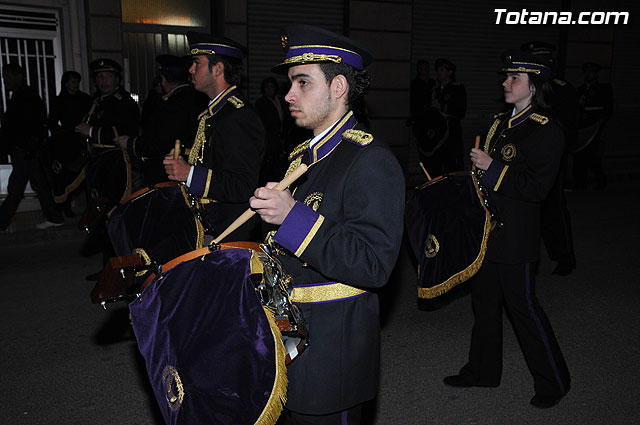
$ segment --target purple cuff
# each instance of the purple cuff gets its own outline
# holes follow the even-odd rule
[[[212,170],[205,167],[199,166],[194,166],[193,174],[191,180],[189,187],[189,192],[192,194],[203,197],[207,197],[210,190],[210,186],[212,177]]]
[[[489,167],[486,172],[481,181],[484,186],[489,188],[497,192],[507,171],[509,166],[495,159],[493,159]]]
[[[298,257],[302,254],[317,232],[323,221],[324,217],[309,207],[297,201],[274,236],[274,241]]]

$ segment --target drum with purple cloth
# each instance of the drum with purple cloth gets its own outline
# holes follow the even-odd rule
[[[288,278],[266,247],[246,242],[237,242],[207,247],[185,254],[162,266],[161,271],[147,279],[140,295],[129,306],[135,335],[146,364],[147,371],[166,424],[275,424],[282,409],[286,394],[286,363],[304,348],[307,338],[301,315],[288,298]]]

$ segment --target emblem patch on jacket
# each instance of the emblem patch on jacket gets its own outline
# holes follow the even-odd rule
[[[510,161],[514,158],[516,157],[516,149],[515,145],[511,144],[507,144],[501,149],[501,153],[502,157],[505,161]]]
[[[314,192],[307,196],[304,201],[304,204],[310,207],[315,211],[317,211],[323,198],[323,194],[319,192]]]
[[[425,256],[428,258],[432,258],[436,256],[439,251],[440,246],[438,241],[434,235],[432,234],[428,234],[426,242],[425,252]]]

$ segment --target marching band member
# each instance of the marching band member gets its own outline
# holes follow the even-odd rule
[[[444,377],[444,384],[456,387],[497,387],[500,383],[502,368],[502,325],[503,307],[509,312],[534,383],[535,394],[530,402],[534,407],[545,408],[554,406],[566,395],[570,387],[569,371],[549,321],[535,295],[535,267],[538,256],[540,233],[540,206],[554,183],[564,148],[563,132],[556,123],[545,115],[549,109],[547,96],[550,91],[549,80],[551,69],[542,56],[534,56],[529,52],[515,51],[504,55],[506,64],[502,71],[506,76],[503,85],[505,102],[514,106],[512,111],[498,115],[489,130],[483,150],[472,149],[470,155],[472,163],[480,170],[480,183],[490,190],[491,198],[504,225],[488,242],[484,263],[473,280],[472,295],[475,322],[472,331],[469,361],[457,375]]]
[[[293,192],[273,190],[274,182],[257,189],[249,202],[265,222],[279,226],[272,239],[281,248],[280,261],[293,279],[292,301],[301,307],[309,331],[311,343],[288,368],[289,387],[286,415],[293,424],[360,424],[363,403],[374,398],[377,392],[380,342],[378,297],[372,290],[385,285],[394,266],[402,240],[404,203],[404,182],[402,170],[388,146],[357,122],[353,110],[358,107],[370,81],[365,69],[373,58],[362,46],[347,38],[316,27],[292,24],[282,31],[281,41],[286,53],[284,61],[274,67],[274,71],[287,74],[292,85],[285,98],[297,126],[312,130],[314,137],[297,147],[290,156],[290,171],[302,162],[310,166]]]

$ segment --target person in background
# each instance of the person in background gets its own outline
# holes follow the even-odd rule
[[[31,186],[37,193],[41,208],[46,220],[35,227],[39,229],[44,229],[64,225],[64,218],[55,206],[49,185],[43,169],[36,155],[40,144],[46,135],[46,108],[42,99],[36,91],[27,84],[25,71],[23,67],[12,62],[3,66],[3,78],[6,92],[11,92],[11,97],[7,104],[7,109],[2,119],[2,125],[0,129],[0,152],[7,154],[11,157],[12,170],[7,187],[8,195],[0,206],[0,232],[7,229],[23,198],[27,183],[31,182]]]
[[[288,107],[282,99],[278,95],[279,90],[277,80],[271,76],[263,80],[261,86],[262,96],[256,101],[255,106],[265,128],[266,136],[266,150],[260,178],[260,184],[264,184],[269,181],[279,181],[283,176],[287,166],[286,157],[284,146],[283,134],[286,116],[288,115]]]
[[[529,52],[514,51],[503,54],[504,65],[501,71],[506,74],[503,84],[505,102],[514,106],[512,111],[497,115],[489,130],[483,149],[471,149],[470,159],[477,168],[480,182],[488,191],[503,225],[489,240],[483,264],[472,280],[472,299],[474,318],[468,361],[458,374],[445,377],[444,384],[454,387],[497,387],[501,382],[503,343],[503,308],[508,312],[533,380],[535,394],[529,403],[538,408],[554,407],[570,390],[570,373],[550,323],[536,296],[535,279],[540,239],[540,206],[554,184],[564,149],[564,136],[562,130],[548,115],[551,110],[549,105],[551,65],[544,57],[533,55]]]

